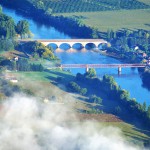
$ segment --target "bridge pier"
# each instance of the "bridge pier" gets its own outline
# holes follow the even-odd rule
[[[100,43],[96,43],[96,45],[95,43],[96,49],[100,49],[99,48]]]
[[[89,68],[87,64],[86,66],[86,71],[85,69],[86,73],[89,71]]]
[[[61,64],[59,68],[62,70],[63,70],[63,68]]]
[[[122,70],[122,69],[119,65],[118,70],[118,75],[120,75]]]

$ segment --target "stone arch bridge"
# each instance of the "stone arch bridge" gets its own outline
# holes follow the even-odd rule
[[[103,39],[33,39],[35,40],[29,39],[21,39],[23,40],[18,40],[18,42],[22,44],[30,41],[36,41],[40,42],[46,46],[50,44],[54,44],[57,45],[58,49],[62,44],[66,44],[70,45],[71,49],[72,48],[74,44],[81,44],[83,48],[84,46],[84,49],[86,45],[90,43],[95,45],[95,46],[97,49],[99,45],[102,44],[108,44],[106,43],[108,42]]]

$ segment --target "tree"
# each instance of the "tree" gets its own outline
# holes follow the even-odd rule
[[[56,80],[58,81],[56,82],[60,82],[64,79],[62,77],[58,76]]]
[[[52,15],[52,11],[54,11],[50,8],[48,8],[45,13],[47,15]]]
[[[21,60],[20,58],[17,62],[17,69],[20,71],[30,71],[30,66],[28,60],[26,59],[21,58]]]
[[[4,93],[0,93],[0,101],[4,99],[5,97]]]
[[[76,79],[77,81],[81,81],[85,79],[82,77],[84,77],[81,73],[77,73],[76,75]]]
[[[87,93],[87,89],[85,88],[81,88],[80,93],[81,95],[85,95]]]
[[[126,38],[127,37],[130,35],[130,30],[124,30]]]
[[[146,102],[144,102],[142,107],[145,112],[146,110]]]
[[[147,110],[147,114],[150,119],[150,105],[149,105]]]
[[[0,13],[2,13],[2,6],[0,4]]]
[[[78,92],[76,93],[80,92],[81,89],[79,85],[76,83],[72,81],[70,82],[69,82],[68,86],[67,86],[69,90],[73,92]]]
[[[107,33],[107,40],[110,40],[111,38],[111,32],[108,28]]]
[[[121,0],[118,0],[117,6],[119,10],[121,6]]]
[[[85,75],[86,77],[91,78],[96,77],[96,70],[94,68],[90,68],[88,72],[85,73]]]
[[[15,24],[13,19],[12,18],[5,15],[1,13],[0,14],[0,37],[7,38],[7,39],[12,38],[14,37],[16,33],[15,30]]]
[[[2,39],[1,37],[0,42],[0,51],[6,51],[13,50],[14,49],[14,45],[12,40],[6,39]]]
[[[89,99],[90,99],[91,102],[101,104],[102,103],[102,99],[101,98],[96,96],[97,95],[91,95]]]
[[[16,28],[17,33],[21,35],[21,38],[23,38],[23,34],[24,35],[29,33],[29,25],[28,21],[24,20],[22,20],[18,22]]]
[[[26,43],[20,46],[21,50],[26,51],[26,53],[30,54],[35,58],[40,58],[38,57],[50,60],[54,60],[58,58],[54,55],[53,50],[47,47],[41,43],[37,42],[29,42],[27,43]]]
[[[121,113],[121,109],[118,105],[116,108],[115,106],[115,112],[116,114],[120,114]]]
[[[122,100],[129,101],[130,97],[130,93],[129,92],[125,90],[121,90],[120,93],[120,99]]]
[[[99,38],[98,35],[98,29],[96,28],[92,28],[92,38],[96,39]]]
[[[41,0],[36,2],[36,7],[39,9],[44,9],[44,4]]]

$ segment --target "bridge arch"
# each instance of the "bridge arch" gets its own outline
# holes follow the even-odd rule
[[[67,50],[71,48],[73,48],[71,47],[73,46],[68,43],[62,43],[57,47],[65,50]]]
[[[83,43],[74,43],[72,46],[73,50],[74,49],[80,50],[85,47],[81,44]]]
[[[67,42],[70,46],[71,47],[76,43],[81,43],[84,48],[87,47],[85,46],[89,44],[87,43],[92,43],[96,46],[92,46],[94,49],[95,47],[98,48],[98,46],[102,43],[106,43],[107,45],[107,41],[106,41],[102,39],[42,39],[30,40],[26,40],[22,39],[24,40],[18,40],[20,44],[25,43],[31,41],[37,41],[42,43],[46,46],[52,43],[55,43],[57,45],[58,49],[61,45],[62,44],[66,43],[67,45]]]
[[[46,46],[48,47],[52,47],[53,50],[56,50],[58,47],[59,46],[55,43],[51,43]]]
[[[102,50],[106,50],[107,46],[107,43],[101,43],[99,44],[98,45],[98,49]]]
[[[88,50],[93,49],[97,47],[96,44],[91,42],[92,43],[88,42],[90,43],[86,43],[84,47]]]

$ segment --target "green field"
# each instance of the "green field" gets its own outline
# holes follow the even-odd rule
[[[45,10],[48,14],[50,12],[55,13],[59,13],[82,12],[86,12],[103,11],[111,10],[132,9],[143,9],[150,8],[148,7],[150,6],[145,3],[141,2],[137,0],[101,0],[62,0],[64,1],[56,0],[43,0],[39,2],[40,1],[32,0],[27,0],[36,6],[37,8],[41,8]]]
[[[139,29],[150,30],[150,0],[97,0],[66,0],[62,1],[58,0],[41,0],[40,2],[35,0],[26,0],[28,1],[38,9],[43,9],[43,11],[47,14],[51,14],[55,16],[64,15],[62,16],[68,17],[72,17],[79,22],[79,25],[84,25],[96,28],[100,31],[105,32],[109,29],[117,30],[121,30],[123,28],[134,30]]]
[[[27,79],[32,81],[36,81],[36,82],[40,81],[44,82],[53,81],[57,79],[57,77],[61,77],[64,78],[62,79],[66,81],[66,80],[68,81],[73,79],[75,77],[72,74],[66,71],[63,71],[59,69],[55,69],[57,70],[50,70],[42,72],[16,72],[18,73],[13,72],[13,75],[17,76],[20,80],[24,80]]]
[[[73,79],[74,77],[69,73],[64,71],[58,70],[50,70],[47,72],[11,72],[9,73],[17,77],[18,81],[18,83],[17,84],[26,89],[30,89],[33,93],[36,93],[36,96],[44,99],[45,98],[53,96],[56,96],[58,102],[65,103],[65,105],[73,110],[83,110],[88,109],[87,105],[92,105],[80,99],[84,99],[87,98],[77,94],[71,93],[66,92],[65,87],[62,85],[68,81]],[[120,129],[123,134],[124,138],[128,140],[129,141],[141,146],[145,142],[150,139],[149,134],[150,136],[150,132],[136,128],[132,125],[128,124],[124,122],[103,122],[99,123],[99,122],[95,124],[99,127],[103,126],[106,127],[110,126],[113,127]],[[63,77],[65,81],[62,84],[55,82],[58,76]]]
[[[120,129],[125,137],[128,141],[131,141],[137,145],[141,145],[148,140],[150,140],[150,132],[148,131],[141,130],[137,128],[136,128],[133,126],[124,122],[104,122],[99,124],[105,127],[112,126]]]
[[[150,0],[139,0],[137,1],[142,2],[148,5],[150,5]]]
[[[109,29],[118,30],[124,28],[136,30],[134,29],[141,29],[150,30],[150,9],[140,9],[136,10],[118,10],[114,11],[96,12],[90,12],[72,13],[68,13],[58,14],[63,16],[68,17],[78,16],[83,24],[85,24],[88,26],[94,27],[98,29],[100,31],[106,31]]]

